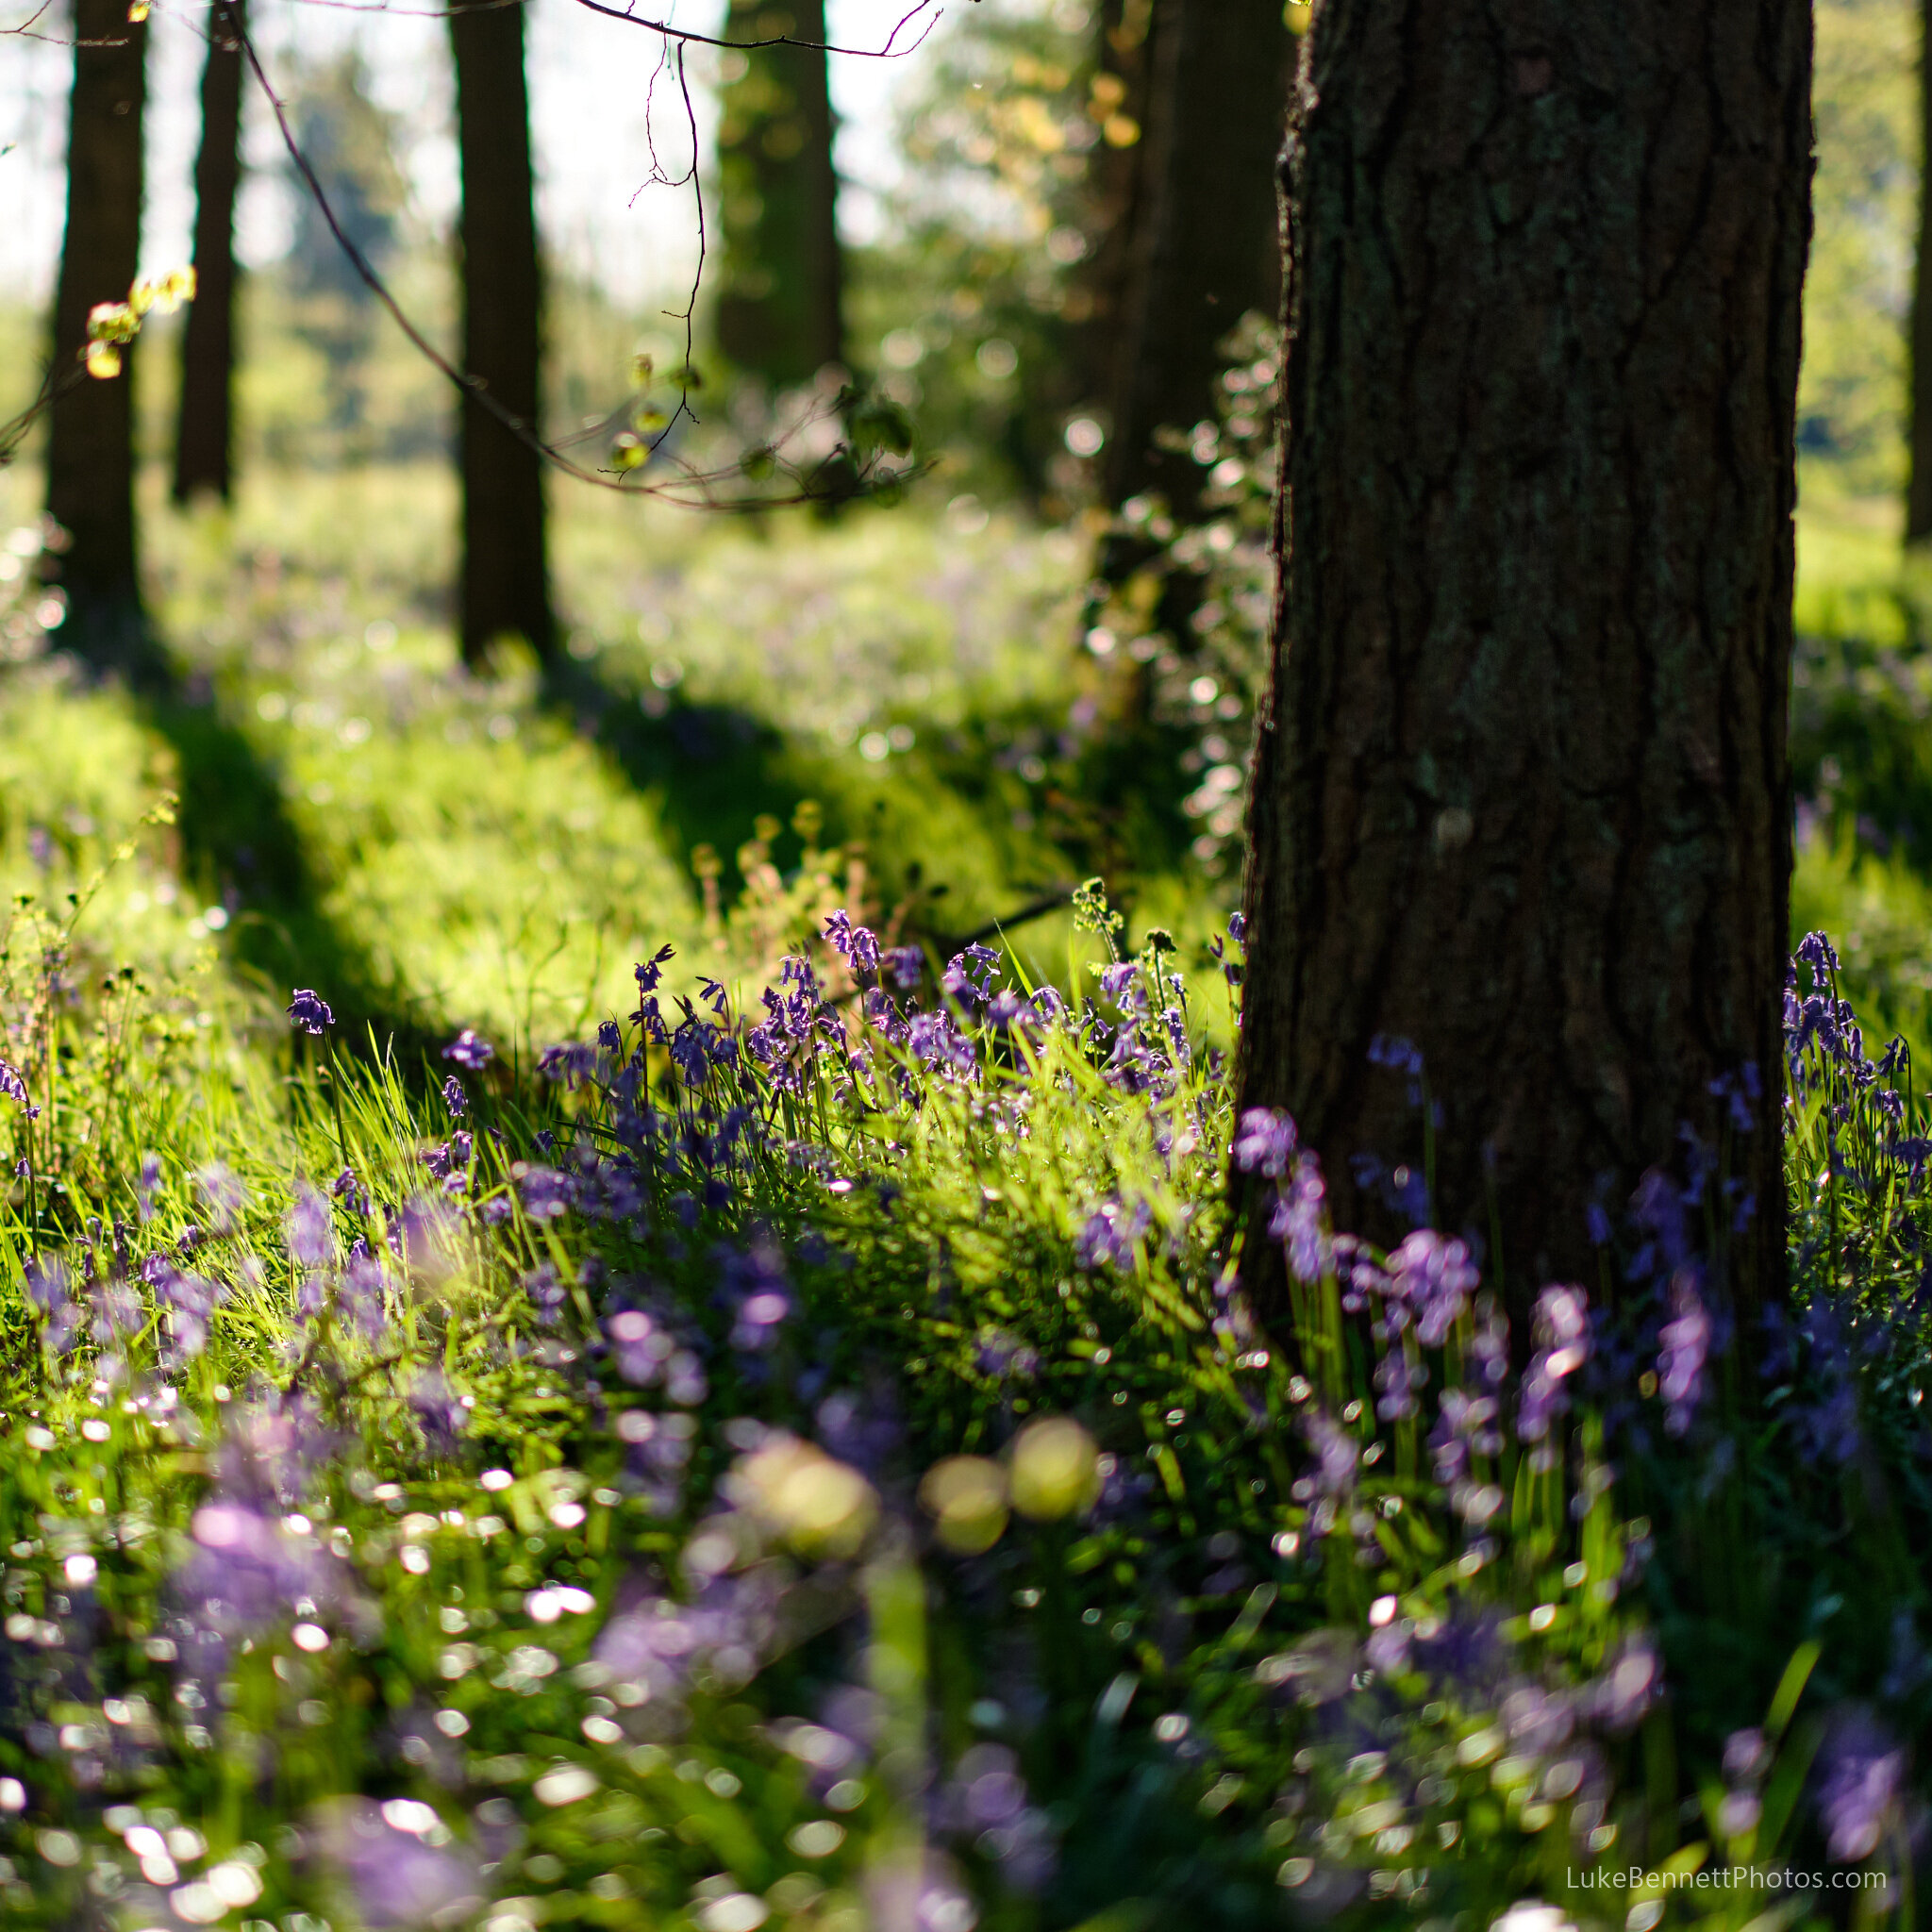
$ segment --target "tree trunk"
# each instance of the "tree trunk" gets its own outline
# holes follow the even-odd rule
[[[208,50],[202,85],[202,138],[195,170],[196,213],[193,248],[197,291],[184,327],[173,497],[184,505],[199,492],[209,491],[225,502],[231,496],[233,338],[236,282],[232,223],[240,177],[242,64],[236,31],[244,25],[244,0],[223,0],[210,15]]]
[[[842,265],[836,223],[837,180],[831,157],[835,126],[829,97],[825,53],[808,47],[780,45],[737,55],[746,66],[724,89],[720,134],[720,229],[724,251],[716,318],[719,347],[740,368],[781,388],[809,382],[824,365],[842,361]],[[822,46],[826,39],[824,0],[789,0],[780,8],[757,0],[731,0],[724,38],[742,42],[786,34]]]
[[[142,136],[146,25],[128,23],[125,0],[75,0],[75,72],[71,109],[66,223],[54,314],[53,355],[57,380],[84,354],[89,311],[97,304],[125,302],[137,271],[143,181]],[[58,565],[68,603],[66,643],[97,667],[144,675],[154,668],[139,588],[134,491],[130,344],[117,378],[87,381],[70,391],[52,411],[48,445],[47,508],[71,540]]]
[[[460,237],[464,369],[475,382],[533,430],[540,423],[541,290],[525,73],[522,8],[477,2],[453,9],[450,20],[457,80],[459,157],[463,192]],[[543,483],[540,455],[476,403],[466,401],[459,421],[463,497],[459,629],[464,660],[479,666],[500,638],[520,636],[543,658],[553,655],[555,640],[548,588]]]
[[[1909,472],[1905,539],[1911,544],[1932,537],[1932,0],[1924,0],[1921,9],[1921,49],[1919,70],[1919,98],[1922,168],[1919,199],[1919,224],[1909,336],[1910,391],[1908,432]]]
[[[1151,70],[1109,397],[1114,426],[1106,467],[1106,494],[1115,507],[1141,491],[1158,491],[1184,519],[1193,511],[1202,478],[1188,454],[1157,447],[1155,431],[1212,418],[1220,343],[1247,310],[1274,313],[1279,294],[1279,253],[1274,165],[1283,132],[1283,91],[1293,43],[1277,0],[1157,0],[1149,40]]]
[[[1793,572],[1794,409],[1810,199],[1809,6],[1797,0],[1322,0],[1305,49],[1284,171],[1290,198],[1284,445],[1272,691],[1259,727],[1251,824],[1242,1103],[1286,1107],[1324,1165],[1337,1225],[1388,1238],[1401,1226],[1351,1171],[1352,1156],[1417,1161],[1422,1131],[1402,1078],[1367,1063],[1377,1034],[1414,1041],[1441,1117],[1434,1134],[1436,1224],[1498,1235],[1518,1324],[1542,1281],[1599,1278],[1585,1215],[1597,1201],[1615,1217],[1646,1168],[1669,1163],[1685,1122],[1714,1141],[1722,1114],[1709,1084],[1755,1066],[1761,1086],[1729,1168],[1755,1195],[1756,1219],[1731,1257],[1742,1307],[1781,1293],[1780,1030],[1791,841],[1786,724]],[[1281,1261],[1251,1227],[1248,1270],[1262,1307],[1279,1308]]]

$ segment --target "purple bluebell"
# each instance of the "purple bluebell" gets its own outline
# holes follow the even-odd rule
[[[207,1207],[216,1233],[225,1235],[232,1232],[247,1202],[247,1189],[229,1168],[218,1161],[201,1168],[195,1175],[195,1185]]]
[[[1850,1707],[1840,1711],[1831,1724],[1819,1755],[1819,1808],[1826,1830],[1828,1853],[1835,1862],[1863,1863],[1876,1852],[1885,1837],[1898,1826],[1904,1795],[1907,1754],[1885,1726],[1863,1708]]]
[[[1002,974],[999,954],[982,944],[975,943],[968,946],[949,962],[941,977],[941,989],[949,995],[976,1010],[991,999],[995,983]]]
[[[1657,1365],[1658,1392],[1666,1405],[1666,1432],[1678,1437],[1687,1432],[1705,1391],[1705,1372],[1712,1342],[1712,1322],[1698,1290],[1694,1269],[1680,1268],[1673,1277],[1671,1292],[1673,1318],[1660,1328]]]
[[[495,1056],[494,1047],[473,1029],[466,1028],[448,1045],[442,1049],[442,1056],[466,1071],[480,1072]]]
[[[479,1876],[472,1855],[459,1844],[434,1846],[413,1831],[391,1827],[376,1801],[363,1798],[334,1799],[318,1816],[313,1839],[352,1895],[358,1921],[375,1932],[466,1921],[482,1905],[488,1888]]]
[[[23,1076],[15,1067],[4,1060],[0,1060],[0,1092],[11,1098],[25,1110],[25,1116],[29,1121],[39,1118],[42,1110],[32,1100]]]
[[[573,1177],[555,1169],[531,1165],[519,1179],[519,1188],[525,1214],[536,1220],[542,1221],[559,1218],[575,1204],[576,1189]]]
[[[1324,1278],[1332,1264],[1332,1249],[1328,1234],[1325,1183],[1317,1158],[1305,1152],[1296,1160],[1292,1177],[1280,1193],[1268,1226],[1271,1238],[1283,1241],[1291,1273],[1303,1284],[1312,1284]]]
[[[540,1321],[546,1325],[554,1325],[568,1299],[568,1292],[554,1264],[546,1260],[525,1273],[523,1278],[523,1287]]]
[[[1256,1107],[1242,1113],[1233,1146],[1233,1160],[1240,1171],[1276,1178],[1285,1175],[1297,1146],[1297,1132],[1294,1122],[1285,1111]]]
[[[1087,1218],[1075,1239],[1075,1262],[1081,1269],[1092,1271],[1105,1264],[1120,1272],[1131,1272],[1138,1262],[1141,1244],[1152,1224],[1152,1209],[1145,1198],[1138,1200],[1131,1207],[1117,1198],[1103,1204]]]
[[[459,1080],[453,1074],[446,1079],[442,1089],[442,1097],[449,1115],[454,1120],[467,1111],[467,1097]]]
[[[1591,1683],[1586,1686],[1578,1699],[1580,1712],[1614,1734],[1624,1734],[1634,1727],[1653,1707],[1663,1690],[1661,1663],[1651,1639],[1642,1633],[1625,1639]]]
[[[909,992],[918,988],[924,974],[925,958],[918,946],[907,945],[887,950],[881,956],[881,968],[884,978],[899,992]]]
[[[1372,1381],[1378,1393],[1375,1411],[1383,1421],[1394,1421],[1415,1416],[1420,1410],[1416,1392],[1427,1383],[1427,1370],[1420,1361],[1410,1362],[1400,1339],[1392,1339],[1376,1363]]]
[[[313,1036],[319,1036],[335,1024],[332,1010],[317,992],[309,989],[296,989],[286,1012],[298,1029]]]
[[[1523,1380],[1517,1422],[1518,1438],[1526,1442],[1540,1442],[1548,1436],[1552,1424],[1569,1408],[1569,1378],[1590,1358],[1591,1341],[1587,1299],[1579,1286],[1552,1284],[1539,1292],[1534,1314],[1533,1340],[1534,1354]]]
[[[1388,1257],[1391,1304],[1399,1304],[1415,1319],[1418,1340],[1428,1347],[1440,1347],[1468,1307],[1480,1277],[1464,1241],[1426,1229],[1417,1229]]]
[[[582,1042],[567,1042],[547,1047],[539,1057],[539,1071],[552,1082],[575,1087],[595,1077],[602,1055],[598,1046]]]
[[[306,1182],[298,1186],[296,1199],[287,1218],[287,1241],[291,1259],[306,1270],[325,1267],[334,1257],[334,1240],[327,1200]]]
[[[661,981],[663,965],[675,956],[675,947],[667,943],[647,960],[637,965],[633,971],[641,994],[648,994],[657,991]]]
[[[48,1257],[28,1260],[24,1274],[26,1294],[39,1318],[42,1350],[51,1357],[67,1354],[80,1327],[81,1315],[73,1298],[70,1271],[59,1258]]]

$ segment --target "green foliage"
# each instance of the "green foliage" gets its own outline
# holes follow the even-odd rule
[[[1815,95],[1819,164],[1814,185],[1814,228],[1805,303],[1805,350],[1799,403],[1800,442],[1807,492],[1817,496],[1892,494],[1903,489],[1906,361],[1903,325],[1908,309],[1919,170],[1916,95],[1921,10],[1906,0],[1827,0],[1817,8]]]

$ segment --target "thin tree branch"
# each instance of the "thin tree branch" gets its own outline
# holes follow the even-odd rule
[[[583,483],[630,496],[653,496],[695,507],[748,512],[823,502],[825,492],[811,490],[808,475],[781,459],[777,446],[767,452],[796,486],[791,495],[721,496],[714,492],[741,474],[740,468],[704,474],[679,462],[679,484],[628,483],[622,475],[589,470],[541,437],[533,425],[497,401],[479,379],[459,369],[435,346],[406,311],[358,245],[344,230],[314,169],[295,137],[288,108],[270,81],[252,37],[227,0],[214,0],[214,14],[231,35],[272,109],[287,153],[333,237],[358,277],[384,307],[414,348],[467,399],[475,402],[524,444],[562,474]],[[684,176],[656,175],[669,186],[691,182],[697,196],[700,229],[699,276],[703,268],[705,239],[702,191],[697,157],[697,126],[680,44],[675,57],[681,97],[693,143],[691,166]],[[685,312],[687,356],[677,409],[648,448],[655,457],[680,416],[698,421],[690,405],[691,353],[697,288]],[[862,494],[867,484],[903,481],[908,472],[884,469],[874,457],[860,462],[855,458],[859,488],[847,493]],[[683,43],[705,38],[664,27],[665,38]],[[822,416],[815,407],[788,433],[788,439]],[[697,501],[673,493],[678,488],[698,491]]]
[[[902,58],[916,50],[935,26],[944,10],[938,0],[919,0],[894,25],[884,43],[876,48],[847,46],[827,42],[817,42],[789,35],[735,41],[675,26],[668,22],[638,15],[633,8],[600,4],[600,0],[576,0],[591,11],[659,35],[664,41],[724,50],[751,51],[785,45],[850,58],[878,59]],[[410,18],[447,19],[455,8],[391,6],[386,0],[299,0],[299,4],[337,10]],[[478,0],[476,5],[460,10],[474,12],[526,5],[528,0]],[[920,15],[929,15],[917,37],[903,48],[897,44],[899,37]]]

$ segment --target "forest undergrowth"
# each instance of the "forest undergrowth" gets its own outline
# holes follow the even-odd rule
[[[1217,1924],[1907,1924],[1924,1810],[1913,1762],[1932,1693],[1915,1550],[1927,1533],[1924,1253],[1932,1133],[1903,1047],[1870,1060],[1822,937],[1800,948],[1788,1009],[1793,1303],[1771,1328],[1739,1330],[1724,1291],[1732,1199],[1722,1132],[1602,1222],[1600,1280],[1542,1287],[1515,1335],[1471,1243],[1432,1228],[1419,1150],[1412,1232],[1386,1253],[1329,1226],[1320,1170],[1281,1116],[1234,1117],[1224,1052],[1240,1002],[1239,924],[1189,971],[1162,931],[1130,954],[1096,880],[1075,895],[1076,941],[1051,979],[980,943],[945,958],[848,916],[849,873],[805,824],[806,858],[763,918],[787,947],[763,976],[659,951],[636,967],[625,1007],[535,1056],[466,1028],[417,1059],[343,1036],[325,986],[266,1004],[103,952],[87,927],[103,877],[16,905],[4,941],[7,1279],[2,1287],[0,1902],[22,1925],[532,1926],[1148,1927],[1185,1908]],[[1295,1306],[1264,1328],[1230,1266],[1228,1171],[1274,1192]],[[1427,1070],[1392,1041],[1362,1076],[1409,1082],[1422,1148]]]

